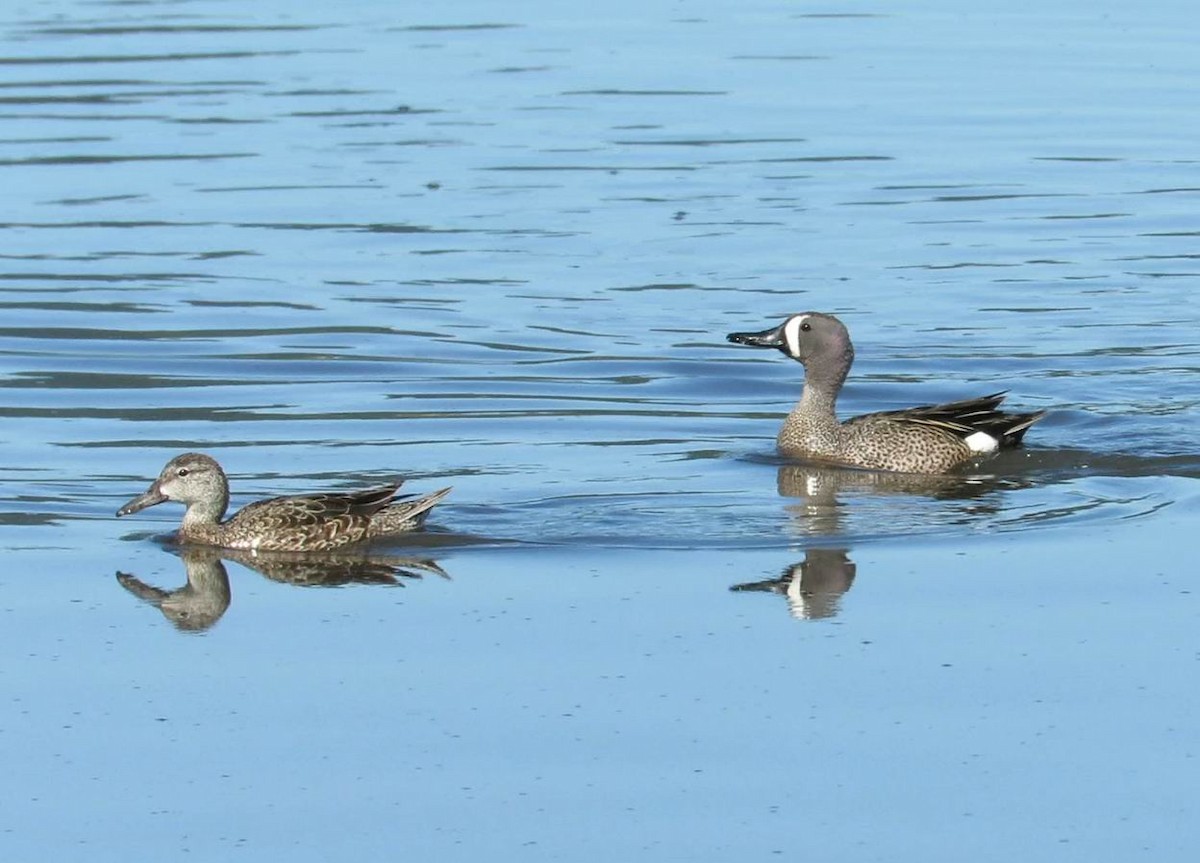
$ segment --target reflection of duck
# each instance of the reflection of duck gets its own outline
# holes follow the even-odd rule
[[[433,560],[381,555],[319,555],[279,552],[254,553],[243,551],[197,546],[187,546],[177,549],[187,574],[187,584],[174,590],[166,590],[149,585],[130,574],[117,572],[117,581],[136,596],[156,606],[179,630],[196,631],[208,629],[224,614],[231,602],[230,584],[223,560],[232,560],[274,581],[304,587],[336,587],[354,584],[404,585],[402,578],[419,579],[425,572],[449,578],[446,572]]]
[[[789,566],[779,577],[762,581],[734,585],[730,589],[734,591],[767,591],[785,596],[791,615],[797,619],[814,620],[834,617],[838,612],[841,597],[850,589],[856,574],[856,565],[849,559],[846,550],[813,548],[808,550],[804,561]]]
[[[856,516],[858,520],[869,517],[869,506],[848,507],[843,499],[859,495],[869,496],[874,504],[888,507],[900,525],[906,515],[893,504],[880,503],[885,495],[898,495],[913,499],[918,505],[921,498],[948,501],[973,501],[957,515],[942,513],[940,519],[975,516],[983,512],[994,512],[997,506],[987,498],[999,489],[1028,486],[1030,481],[1014,477],[999,477],[987,475],[940,475],[910,474],[788,462],[777,467],[777,488],[780,496],[796,500],[785,507],[794,518],[795,525],[805,535],[828,536],[843,533],[842,516]]]
[[[917,494],[935,497],[962,498],[977,497],[999,484],[994,478],[959,475],[930,475],[875,471],[800,463],[789,463],[778,466],[777,487],[781,496],[834,502],[839,492],[851,492]]]
[[[231,595],[228,574],[216,550],[201,548],[182,549],[181,556],[188,580],[184,586],[170,591],[148,585],[131,574],[118,572],[116,577],[119,583],[136,596],[158,607],[165,617],[182,631],[201,631],[210,628],[226,611],[231,601]]]
[[[985,455],[1019,444],[1028,428],[1044,416],[1044,412],[1008,414],[998,410],[1005,393],[954,402],[867,414],[839,422],[835,412],[836,400],[853,362],[854,351],[847,329],[835,316],[814,312],[792,315],[779,326],[762,332],[728,334],[730,342],[757,347],[775,347],[805,366],[805,382],[801,398],[786,419],[777,441],[779,452],[786,457],[815,459],[870,469],[927,474],[943,473]]]
[[[448,574],[433,560],[375,554],[336,554],[316,555],[301,553],[276,552],[256,553],[241,550],[223,549],[223,556],[259,573],[270,580],[302,587],[334,587],[355,584],[373,584],[403,586],[402,578],[421,579],[424,572],[449,579]]]
[[[423,497],[396,497],[398,483],[357,492],[278,497],[249,504],[222,523],[229,501],[229,483],[217,460],[201,453],[186,453],[171,459],[147,491],[122,506],[116,514],[121,517],[172,499],[187,505],[179,532],[180,541],[229,548],[263,551],[322,551],[415,530],[422,525],[432,507],[449,493],[449,487]]]

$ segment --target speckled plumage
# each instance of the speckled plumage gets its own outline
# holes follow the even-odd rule
[[[398,483],[356,492],[315,494],[280,497],[251,503],[222,522],[229,500],[228,480],[216,460],[202,453],[186,453],[172,459],[147,491],[125,504],[116,514],[121,517],[171,499],[187,505],[178,534],[180,542],[256,551],[326,551],[369,540],[408,532],[421,527],[431,508],[449,493],[449,487],[422,497],[413,496],[397,497]]]
[[[990,452],[1019,444],[1026,430],[1045,413],[1009,414],[999,410],[1004,392],[962,401],[868,414],[839,422],[835,412],[836,400],[853,361],[854,350],[846,327],[834,316],[811,311],[790,317],[777,327],[757,333],[731,333],[728,341],[758,347],[775,347],[805,366],[805,383],[801,398],[786,419],[777,439],[778,449],[782,455],[869,469],[928,474],[944,473]]]

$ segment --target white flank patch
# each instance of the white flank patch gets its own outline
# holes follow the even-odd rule
[[[968,447],[972,452],[982,454],[995,452],[1000,441],[992,435],[982,431],[977,431],[966,437],[964,441]]]
[[[795,357],[799,356],[800,350],[800,327],[808,316],[804,315],[797,315],[787,320],[784,325],[784,339],[789,355]]]

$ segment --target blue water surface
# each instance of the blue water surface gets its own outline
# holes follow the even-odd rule
[[[935,0],[896,5],[620,1],[586,9],[534,0],[506,4],[123,2],[53,1],[0,8],[0,555],[0,760],[0,856],[7,860],[253,859],[626,860],[1190,860],[1200,840],[1195,792],[1200,614],[1193,574],[1200,512],[1200,345],[1196,16],[1188,3],[1010,3],[994,10]],[[839,407],[845,415],[1008,390],[1013,409],[1049,411],[1022,448],[947,480],[923,481],[787,464],[773,454],[774,433],[799,392],[801,369],[777,353],[728,346],[725,333],[764,328],[805,309],[836,313],[849,325],[858,355]],[[412,492],[455,486],[422,534],[351,561],[278,563],[191,555],[170,543],[178,506],[114,518],[173,454],[209,451],[230,472],[235,507],[272,494],[347,489],[403,477]]]

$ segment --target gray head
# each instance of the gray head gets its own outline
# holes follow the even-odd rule
[[[835,390],[840,387],[853,362],[854,351],[847,328],[834,316],[817,312],[805,312],[789,316],[780,326],[760,332],[728,334],[727,339],[732,343],[758,347],[773,347],[805,365],[808,379],[812,382],[830,386]]]
[[[165,466],[159,476],[144,493],[126,503],[116,513],[118,517],[131,514],[169,500],[184,503],[188,508],[184,521],[220,522],[228,505],[228,481],[220,465],[210,456],[200,453],[185,453],[174,458]]]

